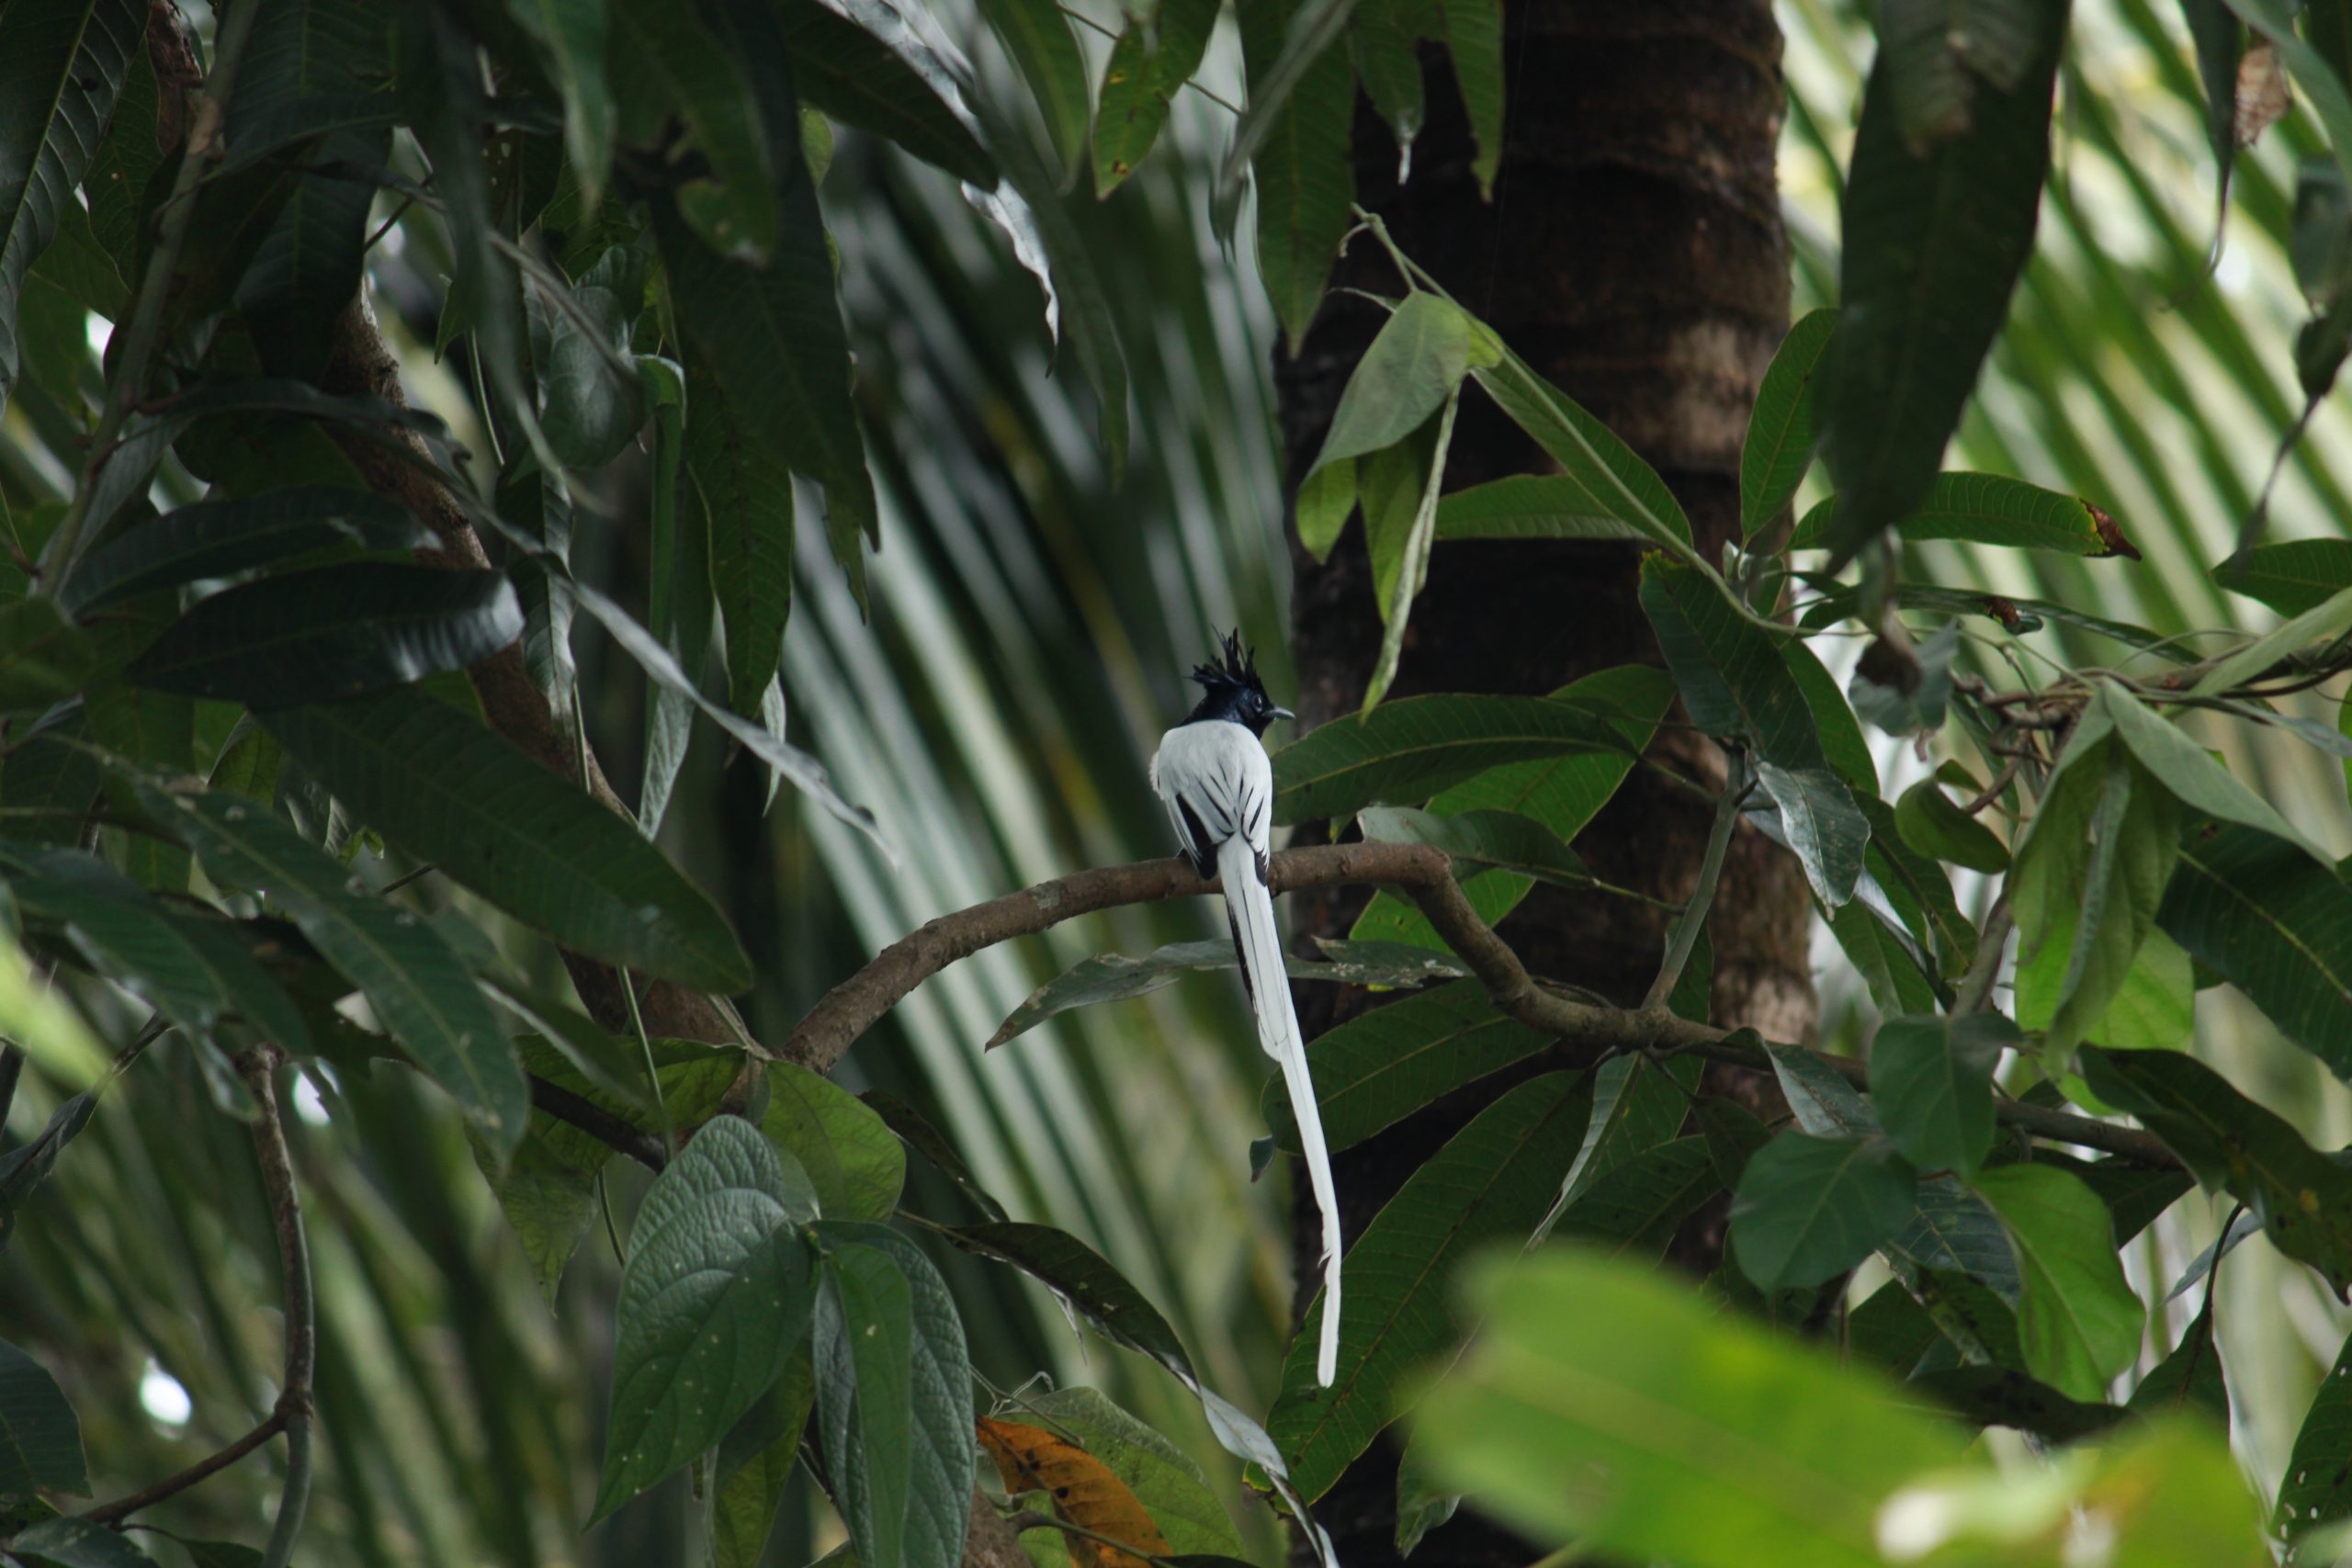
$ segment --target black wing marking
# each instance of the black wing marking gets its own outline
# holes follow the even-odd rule
[[[1246,997],[1254,1010],[1256,998],[1246,952],[1243,947],[1237,919],[1229,899],[1227,905],[1228,927],[1238,954],[1241,959],[1239,972]]]
[[[1174,805],[1182,818],[1185,842],[1183,847],[1199,874],[1205,879],[1217,875],[1216,850],[1217,841],[1209,832],[1189,797],[1182,794],[1174,795]]]

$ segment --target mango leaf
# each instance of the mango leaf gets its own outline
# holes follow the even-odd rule
[[[1559,476],[1521,474],[1456,491],[1440,497],[1434,533],[1438,541],[1549,538],[1641,540],[1648,537],[1642,529],[1611,514],[1589,511],[1592,495],[1581,481]]]
[[[1316,468],[1396,445],[1417,430],[1448,400],[1471,368],[1494,366],[1501,350],[1488,330],[1452,302],[1430,293],[1414,292],[1397,306],[1351,372],[1314,465]]]
[[[1832,769],[1857,791],[1863,802],[1874,796],[1880,787],[1875,761],[1854,708],[1808,642],[1792,637],[1779,646],[1780,656],[1804,696]]]
[[[782,192],[782,222],[771,263],[753,267],[713,250],[657,206],[654,226],[692,364],[706,368],[724,400],[735,435],[825,490],[827,537],[862,606],[866,603],[863,541],[879,542],[878,517],[862,438],[852,403],[852,372],[830,253],[811,180],[795,179]],[[830,17],[811,1],[800,8]]]
[[[2315,858],[2325,859],[2324,852],[2306,838],[2263,798],[2233,776],[2211,752],[2158,716],[2124,687],[2112,681],[2101,681],[2096,699],[2115,726],[2116,735],[2139,761],[2188,810],[2227,822],[2233,822],[2295,843]]]
[[[2352,1450],[2352,1338],[2348,1338],[2327,1375],[2322,1380],[2305,1414],[2282,1476],[2271,1517],[2272,1534],[2286,1540],[2352,1516],[2352,1467],[2346,1463],[2346,1454]]]
[[[1844,783],[1831,769],[1809,705],[1770,635],[1736,615],[1705,580],[1713,574],[1653,555],[1642,562],[1640,597],[1693,722],[1709,734],[1740,739],[1753,750],[1758,780],[1781,810],[1790,847],[1797,853],[1817,899],[1832,909],[1850,898],[1861,871],[1870,829]]]
[[[909,1240],[883,1224],[828,1220],[816,1227],[820,1247],[831,1248],[828,1263],[851,1251],[877,1254],[894,1262],[907,1284],[910,1335],[907,1406],[910,1490],[903,1525],[904,1557],[869,1560],[903,1562],[910,1568],[956,1568],[961,1560],[968,1521],[975,1467],[972,1379],[960,1317],[943,1280],[925,1255]],[[820,1324],[820,1406],[824,1415],[829,1466],[842,1450],[831,1437],[835,1417],[826,1404],[826,1387],[838,1367],[838,1355],[828,1353]],[[855,1416],[870,1443],[877,1432],[874,1423],[898,1414],[869,1399],[860,1359]]]
[[[69,621],[52,600],[29,596],[0,607],[0,709],[45,707],[77,692],[98,666],[98,647],[91,634]]]
[[[1334,1152],[1352,1146],[1459,1087],[1545,1050],[1551,1039],[1493,1010],[1480,981],[1464,979],[1367,1010],[1329,1031],[1310,1044],[1310,1061],[1326,1141]],[[1277,1148],[1298,1152],[1296,1124],[1279,1077],[1268,1080],[1261,1108]]]
[[[1850,1269],[1898,1232],[1912,1215],[1915,1172],[1885,1138],[1872,1136],[1824,1138],[1792,1130],[1781,1134],[1748,1158],[1731,1211],[1730,1244],[1734,1256],[1749,1280],[1767,1292],[1821,1283]]]
[[[1171,100],[1198,68],[1217,17],[1217,0],[1164,0],[1150,13],[1130,13],[1107,58],[1092,132],[1094,185],[1098,197],[1106,197],[1143,162],[1166,122]]]
[[[978,10],[1005,46],[1028,86],[1063,165],[1074,169],[1084,160],[1088,141],[1090,105],[1086,61],[1068,17],[1052,0],[979,0]]]
[[[1949,619],[1937,631],[1907,649],[1895,649],[1885,636],[1873,640],[1863,652],[1847,691],[1855,714],[1890,735],[1905,736],[1934,732],[1942,727],[1951,694],[1951,664],[1957,649],[1960,623]]]
[[[1623,739],[1609,725],[1573,706],[1542,698],[1446,694],[1408,698],[1324,724],[1274,755],[1275,820],[1285,823],[1343,816],[1373,804],[1418,802],[1498,764],[1595,752],[1631,754]]]
[[[235,587],[204,600],[170,626],[127,670],[130,680],[155,689],[239,701],[259,709],[359,695],[470,665],[514,640],[523,629],[520,605],[504,576],[494,571],[458,571],[389,564],[331,566]]]
[[[1589,879],[1581,859],[1543,823],[1514,812],[1479,809],[1445,817],[1410,807],[1365,808],[1357,818],[1367,840],[1390,842],[1428,843],[1442,851],[1460,866],[1510,869],[1564,886],[1584,886]]]
[[[2177,1411],[2198,1412],[2226,1428],[2230,1417],[2229,1398],[2220,1355],[2213,1336],[2213,1299],[2211,1294],[2177,1345],[2134,1388],[2127,1404],[2132,1412],[2152,1417]]]
[[[1892,1018],[1883,1022],[1873,1042],[1869,1061],[1871,1098],[1895,1146],[1918,1169],[1973,1175],[1990,1148],[1995,1128],[1992,1080],[2002,1049],[2024,1043],[2015,1025],[1997,1012],[1967,1015]]]
[[[2239,1093],[2210,1067],[2184,1053],[2118,1052],[2086,1046],[2078,1057],[2085,1079],[2102,1101],[2132,1114],[2166,1144],[2206,1189],[2223,1189],[2255,1213],[2278,1250],[2316,1269],[2341,1297],[2352,1292],[2352,1170],[2310,1147],[2288,1122]]]
[[[1565,843],[1586,827],[1615,794],[1674,697],[1671,680],[1653,666],[1618,666],[1586,676],[1552,694],[1552,698],[1605,714],[1626,746],[1624,753],[1572,755],[1494,767],[1432,797],[1428,809],[1442,818],[1478,811],[1515,813],[1532,818]],[[1414,904],[1394,892],[1375,894],[1350,933],[1355,938],[1410,942],[1442,952],[1446,946]],[[1507,916],[1533,885],[1532,877],[1496,869],[1469,877],[1463,886],[1465,896],[1489,927]]]
[[[1566,1248],[1484,1262],[1471,1276],[1468,1300],[1484,1325],[1466,1355],[1421,1403],[1413,1435],[1437,1478],[1538,1542],[1580,1540],[1614,1559],[1791,1568],[1797,1564],[1880,1564],[1876,1523],[1883,1498],[1921,1472],[1952,1462],[1966,1439],[1962,1432],[1894,1403],[1884,1382],[1838,1366],[1832,1357],[1725,1314],[1646,1268],[1617,1265]]]
[[[593,1517],[601,1518],[718,1440],[775,1379],[803,1333],[814,1301],[814,1258],[796,1227],[814,1221],[817,1201],[804,1175],[782,1160],[755,1129],[739,1118],[720,1115],[704,1125],[655,1181],[638,1212],[619,1292],[612,1401],[605,1462]]]
[[[1211,940],[1168,944],[1139,959],[1117,953],[1098,954],[1080,961],[1033,994],[1004,1021],[982,1048],[994,1049],[1059,1013],[1077,1008],[1141,996],[1168,986],[1189,971],[1238,968],[1238,960],[1231,941]],[[1379,952],[1385,943],[1345,944],[1371,950],[1361,956],[1347,955],[1335,962],[1320,962],[1285,954],[1286,970],[1292,978],[1377,986],[1414,986],[1439,975],[1451,978],[1465,973],[1459,964],[1448,963],[1421,949]]]
[[[1681,1123],[1689,1107],[1689,1091],[1695,1084],[1695,1067],[1681,1063],[1670,1068],[1644,1056],[1620,1055],[1604,1062],[1592,1072],[1590,1110],[1576,1154],[1560,1184],[1558,1194],[1535,1230],[1539,1240],[1598,1180],[1669,1139]]]
[[[2197,960],[2244,991],[2287,1036],[2324,1061],[2340,1077],[2352,1077],[2352,894],[2328,864],[2313,860],[2295,844],[2241,825],[2190,829],[2181,836],[2178,864],[2156,915],[2161,927]]]
[[[1743,444],[1739,480],[1742,537],[1752,540],[1775,519],[1792,499],[1814,458],[1818,432],[1816,412],[1818,369],[1838,321],[1834,307],[1811,311],[1790,326],[1760,383]]]
[[[1578,515],[1611,517],[1638,531],[1645,540],[1697,565],[1688,516],[1654,469],[1620,438],[1500,344],[1492,329],[1477,323],[1487,341],[1497,344],[1498,356],[1492,364],[1473,364],[1472,374],[1507,416],[1521,426],[1562,468],[1558,478],[1582,488],[1583,499],[1567,509]]]
[[[905,1177],[905,1150],[879,1115],[842,1088],[796,1064],[776,1061],[768,1070],[770,1099],[761,1125],[771,1142],[793,1156],[815,1190],[821,1213],[830,1219],[886,1221],[896,1210]]]
[[[1965,813],[1945,795],[1934,779],[1924,779],[1906,789],[1894,805],[1894,820],[1902,840],[1921,854],[1991,875],[2005,872],[2009,864],[2009,851],[1979,819]]]
[[[631,330],[645,299],[646,257],[634,246],[614,245],[563,291],[559,276],[537,276],[533,309],[545,297],[548,339],[540,369],[543,402],[541,416],[548,445],[560,460],[575,468],[594,468],[614,460],[636,435],[646,417],[646,404],[629,352]]]
[[[2191,690],[2195,695],[2211,695],[2224,693],[2268,671],[2281,660],[2313,642],[2333,641],[2352,627],[2352,589],[2347,589],[2293,616],[2268,633],[2215,660]]]
[[[234,500],[191,503],[110,539],[83,556],[59,591],[59,604],[74,615],[154,590],[237,573],[288,558],[342,547],[376,551],[423,549],[433,542],[431,531],[399,504],[368,491],[306,485]]]
[[[1406,1371],[1456,1339],[1444,1303],[1453,1269],[1467,1254],[1488,1240],[1524,1239],[1552,1201],[1571,1161],[1586,1103],[1579,1075],[1552,1072],[1520,1086],[1488,1107],[1412,1174],[1346,1254],[1342,1281],[1345,1301],[1336,1379],[1329,1389],[1316,1383],[1317,1342],[1323,1301],[1318,1294],[1285,1359],[1282,1391],[1267,1420],[1269,1431],[1288,1458],[1292,1482],[1309,1502],[1322,1495],[1396,1416]]]
[[[1838,513],[1822,538],[1838,565],[1928,499],[1946,446],[2006,313],[2010,291],[2030,255],[2048,154],[2052,96],[2068,16],[2063,0],[2034,4],[1998,80],[1976,82],[1965,119],[1924,147],[1906,130],[1900,51],[1883,45],[1871,71],[1844,196],[1840,325],[1824,365],[1821,400],[1824,450],[1838,497]]]
[[[19,1503],[33,1499],[43,1489],[86,1496],[90,1491],[77,1417],[55,1381],[40,1362],[14,1344],[0,1339],[0,1502]]]
[[[611,47],[620,67],[610,73],[623,141],[653,142],[670,120],[680,130],[680,149],[698,154],[699,176],[687,179],[675,191],[678,209],[696,232],[718,253],[753,264],[764,264],[774,256],[784,220],[778,193],[793,181],[790,162],[798,150],[771,144],[749,62],[737,43],[690,10],[679,11],[652,0],[623,0],[608,7]]]
[[[1634,1256],[1653,1260],[1662,1258],[1682,1222],[1723,1188],[1705,1137],[1694,1136],[1661,1143],[1612,1168],[1589,1184],[1544,1234],[1590,1242],[1611,1257]]]
[[[786,0],[775,8],[793,63],[794,84],[803,100],[832,118],[893,141],[907,152],[986,191],[998,184],[998,168],[975,134],[951,70],[895,10],[884,4],[846,0],[836,7],[812,0]]]
[[[1347,0],[1272,0],[1238,12],[1251,107],[1251,146],[1237,138],[1231,152],[1250,164],[1256,202],[1259,267],[1291,352],[1295,355],[1321,304],[1325,285],[1341,238],[1350,227],[1355,190],[1350,151],[1350,107],[1354,96],[1354,80],[1343,52],[1332,48],[1302,48],[1301,36],[1322,32],[1325,45],[1336,38],[1347,17]],[[1238,165],[1231,157],[1219,181],[1220,192],[1238,192]]]
[[[2233,555],[2212,568],[2210,576],[2218,585],[2254,599],[2290,617],[2312,610],[2352,586],[2352,541],[2338,539],[2306,539],[2257,546]]]
[[[2125,1418],[2126,1411],[2113,1404],[2077,1401],[2009,1366],[1983,1364],[1954,1367],[1912,1378],[1906,1387],[1931,1395],[1962,1417],[1981,1425],[2000,1425],[2035,1433],[2053,1442],[2068,1442],[2102,1433]]]
[[[17,320],[20,289],[28,268],[48,246],[96,150],[124,82],[130,57],[141,50],[147,10],[134,0],[78,0],[37,9],[11,19],[7,91],[0,96],[0,402],[7,401],[21,361]]]
[[[1040,1280],[1111,1339],[1155,1359],[1197,1392],[1197,1377],[1187,1351],[1158,1309],[1110,1263],[1081,1241],[1050,1226],[1022,1222],[1000,1221],[952,1230],[944,1238],[960,1249],[1012,1265]]]
[[[496,1149],[511,1149],[528,1123],[527,1086],[498,1019],[460,961],[429,925],[357,886],[340,863],[304,840],[288,821],[231,795],[168,791],[142,778],[134,781],[147,812],[192,850],[216,886],[261,890],[285,910],[318,951],[367,997],[379,1020],[425,1071],[450,1091]]]
[[[1895,522],[1894,530],[1907,540],[1951,539],[2013,548],[2035,548],[2086,557],[2139,556],[2105,512],[2083,500],[1995,474],[1953,472],[1938,475],[1922,501]],[[1791,541],[1790,548],[1826,548],[1838,532],[1838,501],[1831,497],[1807,511]]]
[[[125,1535],[105,1525],[77,1517],[51,1517],[22,1530],[10,1542],[10,1552],[38,1568],[153,1568],[153,1561],[131,1544]]]
[[[267,716],[266,727],[282,746],[368,826],[567,947],[698,990],[732,992],[752,981],[751,964],[718,908],[628,822],[459,711],[413,690],[395,690],[365,698],[283,710]]]
[[[2029,1371],[2076,1400],[2101,1399],[2108,1382],[2137,1359],[2145,1309],[2123,1275],[2108,1209],[2089,1188],[2067,1172],[2035,1164],[2018,1164],[1983,1171],[1976,1179],[1976,1190],[1995,1207],[2010,1235],[2024,1287],[2018,1325]]]

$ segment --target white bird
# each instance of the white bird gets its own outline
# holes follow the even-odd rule
[[[1272,787],[1272,767],[1261,738],[1271,721],[1295,716],[1272,703],[1237,633],[1223,639],[1223,662],[1199,665],[1191,675],[1205,694],[1183,722],[1166,733],[1149,768],[1152,785],[1165,806],[1183,852],[1202,875],[1221,877],[1227,915],[1262,1048],[1282,1069],[1323,1227],[1325,1291],[1317,1379],[1325,1387],[1334,1382],[1339,1341],[1342,1250],[1336,1192],[1302,1033],[1294,1008],[1268,880]]]

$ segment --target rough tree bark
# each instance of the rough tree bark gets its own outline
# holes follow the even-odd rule
[[[1480,202],[1451,70],[1426,61],[1430,109],[1408,185],[1398,188],[1394,142],[1362,104],[1354,134],[1359,192],[1405,249],[1547,378],[1590,410],[1657,467],[1687,509],[1706,556],[1736,530],[1737,455],[1756,383],[1787,324],[1789,266],[1773,171],[1784,89],[1770,0],[1508,0],[1505,73],[1510,91],[1505,153],[1493,203]],[[1634,550],[1620,545],[1482,544],[1443,546],[1413,615],[1394,697],[1440,690],[1542,694],[1595,670],[1657,655],[1634,595]],[[1743,829],[1712,919],[1713,1021],[1754,1025],[1774,1039],[1803,1038],[1813,1024],[1803,884],[1792,861]],[[1381,637],[1360,525],[1323,566],[1297,552],[1293,618],[1302,728],[1354,710]],[[1532,970],[1638,1004],[1662,953],[1663,917],[1636,905],[1546,889],[1522,905],[1504,928]],[[1600,876],[1673,900],[1691,890],[1709,824],[1707,805],[1640,769],[1577,846]],[[1376,308],[1335,293],[1295,360],[1277,363],[1283,424],[1294,480],[1312,459],[1348,375],[1380,321]],[[1341,1157],[1338,1174],[1351,1241],[1412,1169],[1465,1122],[1488,1095],[1460,1095]],[[1317,1509],[1351,1568],[1394,1562],[1396,1450],[1384,1441],[1357,1464]],[[1449,489],[1549,466],[1475,390],[1464,397],[1446,481]],[[1526,1548],[1466,1516],[1429,1536],[1411,1560],[1418,1568],[1525,1562]],[[1363,900],[1344,890],[1300,897],[1294,919],[1316,934],[1343,934]],[[1397,283],[1377,246],[1360,240],[1333,281],[1393,293]],[[1713,749],[1669,729],[1654,750],[1696,778],[1721,778]],[[1334,1021],[1340,987],[1303,987],[1298,1002],[1310,1038]],[[1298,1257],[1311,1267],[1317,1249],[1310,1209],[1301,1209]],[[1720,1246],[1720,1213],[1690,1244],[1699,1255]]]

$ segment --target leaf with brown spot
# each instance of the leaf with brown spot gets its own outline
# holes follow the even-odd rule
[[[1051,1496],[1056,1514],[1072,1524],[1157,1558],[1170,1555],[1170,1549],[1149,1513],[1132,1490],[1101,1461],[1053,1433],[1035,1427],[979,1417],[976,1421],[979,1441],[995,1463],[1008,1493],[1044,1491]],[[1147,1568],[1139,1557],[1102,1541],[1073,1536],[1068,1538],[1074,1568]]]

